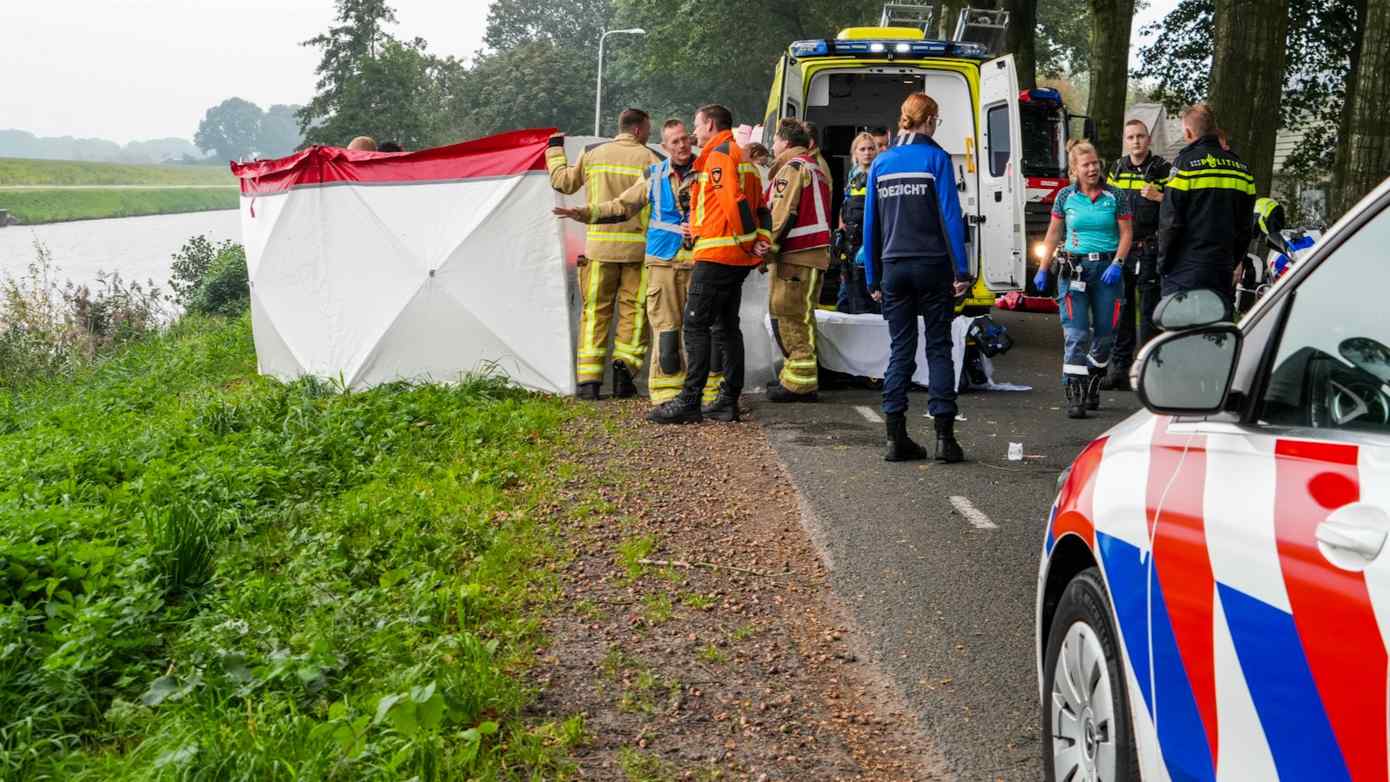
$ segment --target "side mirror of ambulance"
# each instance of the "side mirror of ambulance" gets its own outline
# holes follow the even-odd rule
[[[1172,415],[1205,415],[1219,412],[1224,408],[1239,356],[1242,336],[1238,328],[1231,323],[1220,323],[1193,329],[1166,333],[1149,343],[1137,358],[1134,387],[1142,404],[1154,413]]]
[[[1153,318],[1155,324],[1164,331],[1175,331],[1214,324],[1229,319],[1228,306],[1225,299],[1220,294],[1208,289],[1176,292],[1162,298],[1155,307]]]

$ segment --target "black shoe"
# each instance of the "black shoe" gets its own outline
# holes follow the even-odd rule
[[[936,461],[944,463],[956,463],[965,460],[963,450],[954,436],[954,415],[942,415],[934,417],[936,440],[936,450],[935,457]]]
[[[599,392],[600,386],[600,382],[584,382],[578,384],[576,392],[576,398],[581,400],[590,401],[598,401],[600,398]]]
[[[1085,405],[1086,387],[1087,379],[1076,376],[1067,376],[1066,381],[1066,414],[1068,418],[1077,419],[1087,418]]]
[[[728,393],[721,384],[718,395],[712,403],[701,408],[702,417],[721,422],[739,422],[738,395]]]
[[[778,403],[818,402],[818,391],[799,393],[793,392],[778,383],[774,382],[768,385],[766,393],[769,402]]]
[[[1092,368],[1086,382],[1085,399],[1085,406],[1087,410],[1094,411],[1100,409],[1100,390],[1101,382],[1105,375],[1105,370]]]
[[[661,424],[674,424],[697,423],[702,422],[702,412],[698,401],[688,402],[678,397],[652,409],[647,416],[648,421]]]
[[[927,454],[924,448],[910,439],[906,429],[906,419],[904,413],[891,413],[886,415],[887,441],[887,450],[884,459],[889,462],[913,461],[927,459]]]
[[[1129,379],[1129,367],[1127,363],[1118,361],[1113,358],[1100,388],[1124,391],[1131,390]]]
[[[623,361],[613,361],[612,369],[613,373],[613,398],[624,399],[635,397],[637,392],[632,373]]]

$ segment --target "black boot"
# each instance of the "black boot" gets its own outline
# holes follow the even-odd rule
[[[1069,375],[1066,378],[1066,414],[1068,418],[1083,419],[1087,417],[1085,406],[1086,386],[1087,378]]]
[[[885,456],[885,461],[894,462],[920,460],[927,458],[927,454],[925,449],[910,439],[907,433],[905,413],[886,414],[887,442],[888,447]]]
[[[590,401],[598,401],[600,398],[599,392],[600,386],[600,382],[584,382],[578,384],[576,392],[576,398],[581,400]]]
[[[613,373],[613,397],[620,399],[632,398],[637,395],[637,389],[634,382],[632,373],[623,360],[613,361],[612,369]]]
[[[787,389],[779,383],[775,381],[768,385],[766,393],[769,402],[778,403],[818,402],[818,391],[799,393],[793,392]]]
[[[954,415],[940,415],[934,417],[936,440],[936,448],[935,457],[936,461],[944,463],[956,463],[964,460],[963,450],[954,436]]]
[[[680,395],[676,398],[655,407],[648,413],[647,420],[654,423],[665,424],[674,424],[697,423],[703,421],[699,399],[687,400]]]
[[[1124,391],[1131,390],[1129,379],[1129,364],[1112,359],[1100,388]]]
[[[722,422],[739,422],[738,395],[728,392],[727,387],[721,383],[718,394],[712,403],[703,407],[701,411],[703,416],[712,420]]]
[[[1100,388],[1102,379],[1105,377],[1105,370],[1092,367],[1086,384],[1085,399],[1085,406],[1087,410],[1095,411],[1099,409],[1100,405]]]

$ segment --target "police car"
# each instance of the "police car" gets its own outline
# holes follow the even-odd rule
[[[1390,288],[1390,183],[1389,179],[1330,230],[1309,258],[1292,268],[1237,326],[1220,322],[1221,302],[1205,291],[1168,301],[1160,315],[1169,331],[1146,347],[1135,364],[1133,384],[1145,408],[1088,445],[1064,473],[1047,524],[1037,595],[1037,644],[1046,780],[1386,780],[1390,606],[1390,317],[1381,307],[1345,297],[1348,280],[1366,291]]]

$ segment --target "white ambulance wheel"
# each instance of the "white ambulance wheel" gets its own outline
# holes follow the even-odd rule
[[[1066,587],[1052,621],[1045,657],[1043,732],[1044,779],[1053,782],[1121,782],[1140,779],[1118,640],[1110,619],[1110,605],[1098,571],[1093,567],[1077,575]]]

